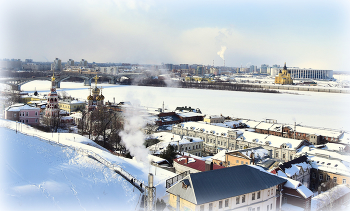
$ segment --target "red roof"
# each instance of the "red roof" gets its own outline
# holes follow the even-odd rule
[[[186,166],[190,168],[195,169],[199,171],[204,172],[205,170],[205,161],[201,160],[188,156],[182,156],[182,157],[174,159],[174,163],[175,162],[181,165]],[[213,164],[213,170],[225,168],[224,166],[220,166],[215,164]],[[195,160],[195,162],[191,162],[187,164],[187,159],[182,159],[184,158],[190,158]]]

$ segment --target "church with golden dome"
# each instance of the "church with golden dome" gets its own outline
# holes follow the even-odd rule
[[[280,71],[278,76],[275,77],[275,84],[280,84],[284,85],[293,84],[293,80],[292,80],[290,71],[288,69],[287,71],[286,63],[285,63],[282,71]]]
[[[98,88],[97,85],[98,76],[97,75],[94,77],[95,81],[95,86],[94,88],[90,88],[90,94],[87,98],[88,102],[87,106],[87,110],[90,111],[94,110],[96,107],[103,106],[104,104],[104,97],[102,93],[102,87]]]

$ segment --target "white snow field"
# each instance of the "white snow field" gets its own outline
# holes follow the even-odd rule
[[[189,106],[201,109],[202,113],[244,118],[261,121],[267,119],[275,119],[279,122],[284,123],[294,124],[294,120],[298,124],[309,126],[322,127],[334,129],[350,131],[350,120],[349,116],[350,112],[350,94],[336,93],[325,93],[301,91],[293,91],[285,90],[283,94],[262,93],[230,91],[194,89],[170,88],[135,86],[129,86],[106,84],[98,84],[99,87],[103,85],[103,94],[105,97],[105,101],[113,102],[113,97],[118,102],[128,101],[139,104],[149,109],[161,108],[164,100],[165,108],[173,110],[178,106]],[[57,92],[65,91],[73,97],[83,100],[89,95],[89,87],[83,85],[83,83],[61,82],[61,87]],[[35,89],[42,94],[47,94],[50,86],[50,81],[36,81],[27,83],[22,86],[23,91],[33,92]]]
[[[88,211],[103,210],[135,210],[140,200],[141,193],[122,177],[103,164],[87,156],[85,152],[104,159],[108,164],[120,169],[128,178],[128,173],[141,182],[147,185],[148,172],[155,174],[154,183],[157,189],[157,199],[165,196],[165,180],[176,174],[160,169],[155,170],[154,166],[147,166],[134,160],[121,158],[113,155],[104,149],[96,146],[93,141],[76,134],[54,133],[44,133],[23,124],[17,123],[17,134],[16,130],[16,122],[0,120],[0,131],[1,137],[0,144],[0,163],[1,167],[0,190],[0,210],[84,210]]]

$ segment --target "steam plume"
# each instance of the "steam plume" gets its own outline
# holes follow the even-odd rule
[[[122,142],[130,153],[137,161],[142,162],[147,165],[148,163],[148,151],[143,144],[145,139],[145,137],[141,129],[145,127],[146,123],[139,108],[134,106],[130,106],[132,107],[127,108],[124,113],[125,114],[124,125],[124,130],[119,133],[120,137],[121,135]]]
[[[227,48],[226,46],[221,46],[221,50],[216,53],[219,55],[224,61],[225,59],[224,58],[224,54]]]

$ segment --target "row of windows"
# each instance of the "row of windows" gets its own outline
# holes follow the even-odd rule
[[[28,119],[24,120],[25,119],[21,120],[20,121],[20,122],[25,123],[29,123],[29,120]],[[35,119],[35,123],[38,123],[38,119]]]
[[[29,112],[19,112],[19,116],[29,116]],[[35,113],[36,117],[38,114],[37,110]],[[16,116],[16,115],[15,114],[15,116]]]
[[[320,174],[319,176],[319,180],[323,180],[323,174]],[[326,175],[326,181],[329,181],[330,180],[330,176],[328,175]],[[346,184],[346,179],[342,179],[342,184]],[[333,181],[336,182],[337,182],[337,177],[333,177]],[[316,178],[315,173],[313,173],[313,178]]]

